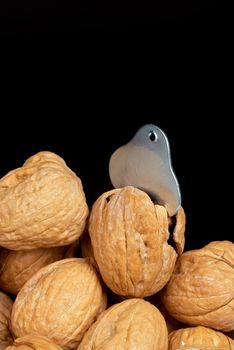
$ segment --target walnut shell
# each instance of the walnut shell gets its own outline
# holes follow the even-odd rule
[[[170,280],[163,291],[162,300],[171,315],[180,321],[193,326],[200,325],[224,331],[229,331],[234,330],[234,244],[228,241],[218,241],[210,243],[201,249],[188,251],[181,255],[176,264],[175,269]]]
[[[10,172],[0,180],[0,246],[13,250],[22,250],[33,249],[41,247],[45,248],[49,247],[67,245],[75,241],[83,232],[88,214],[88,208],[80,179],[67,167],[63,159],[51,152],[39,152],[27,160],[22,167],[14,170]]]
[[[89,329],[84,336],[77,350],[95,350],[99,349],[106,350],[112,349],[121,350],[133,349],[156,350],[167,350],[168,342],[168,335],[165,321],[159,310],[151,304],[141,299],[130,299],[114,305],[102,313],[94,324]]]
[[[32,334],[33,335],[29,335],[19,338],[15,339],[13,344],[12,345],[7,347],[5,350],[12,350],[16,349],[19,350],[62,350],[62,348],[49,339],[43,336]]]
[[[0,293],[0,350],[4,349],[9,345],[13,343],[13,338],[10,332],[9,327],[10,317],[12,309],[13,302],[12,301],[8,296],[1,292]]]
[[[222,333],[202,326],[198,326],[196,327],[186,328],[177,330],[170,333],[169,338],[168,350],[216,350],[214,349],[221,350],[234,350],[234,341]]]
[[[64,247],[40,248],[34,250],[18,251],[9,250],[3,247],[0,252],[0,287],[6,292],[16,295],[22,287],[26,281],[30,279],[39,269],[47,265],[63,258],[69,246]]]
[[[162,206],[154,204],[146,193],[134,187],[128,186],[123,188],[110,191],[103,194],[97,199],[92,208],[89,223],[89,230],[95,258],[104,281],[113,292],[120,295],[128,297],[143,297],[151,295],[162,289],[169,279],[173,270],[177,256],[176,251],[168,243],[170,222],[168,218],[166,209]],[[179,255],[183,250],[184,244],[185,217],[183,209],[181,207],[176,218],[176,223],[173,235]]]
[[[13,306],[11,320],[11,325],[13,332],[16,337],[20,337],[32,333],[46,336],[64,349],[73,349],[77,347],[82,338],[84,333],[95,320],[97,316],[103,309],[104,298],[101,283],[94,268],[86,259],[73,258],[58,261],[46,266],[40,270],[28,281],[24,285],[17,296]]]

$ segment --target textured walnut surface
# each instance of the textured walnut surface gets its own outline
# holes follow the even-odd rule
[[[169,282],[165,288],[162,300],[171,315],[181,321],[190,325],[201,325],[224,331],[230,331],[234,329],[234,243],[227,241],[218,241],[210,243],[206,246],[200,249],[186,252],[177,261],[175,269]]]
[[[83,233],[88,212],[88,208],[80,179],[68,168],[62,158],[51,152],[39,152],[27,160],[22,167],[14,170],[10,172],[0,180],[0,246],[14,250],[21,250],[66,245],[75,241]]]
[[[158,309],[151,304],[141,299],[130,299],[122,302],[111,307],[102,313],[94,324],[89,328],[77,350],[97,350],[99,349],[106,350],[110,349],[123,350],[133,349],[138,350],[167,350],[168,340],[167,330],[165,321]]]
[[[44,336],[40,336],[32,334],[33,335],[29,335],[19,338],[15,339],[13,344],[10,346],[5,349],[7,350],[62,350],[62,348],[57,345],[52,341]]]
[[[22,288],[18,294],[13,307],[11,319],[12,329],[16,337],[21,337],[28,334],[34,333],[46,336],[51,339],[65,350],[76,348],[82,338],[84,333],[96,318],[99,313],[105,308],[105,299],[103,295],[102,287],[97,274],[92,265],[84,259],[73,258],[58,261],[46,266],[37,272]]]
[[[169,343],[168,350],[217,350],[234,350],[234,341],[222,333],[206,327],[200,326],[196,326],[198,327],[185,328],[174,331],[169,335]]]
[[[154,204],[146,193],[133,187],[129,186],[121,189],[116,189],[105,193],[97,199],[92,208],[89,223],[89,230],[95,259],[97,263],[101,274],[106,284],[114,293],[125,296],[142,297],[151,295],[162,289],[169,279],[173,270],[177,256],[176,252],[172,246],[168,244],[170,222],[167,215],[166,209],[162,206]],[[173,235],[178,249],[178,253],[183,252],[184,242],[185,216],[182,207],[176,218],[176,223]]]
[[[16,295],[27,280],[28,280],[41,268],[55,261],[62,259],[66,252],[67,247],[53,247],[51,248],[38,248],[33,250],[19,251],[14,251],[3,248],[0,251],[0,288],[9,293]]]

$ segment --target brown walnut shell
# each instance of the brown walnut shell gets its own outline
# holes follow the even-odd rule
[[[11,171],[0,180],[0,246],[13,250],[22,250],[33,249],[41,247],[47,248],[48,247],[68,245],[78,239],[83,232],[88,214],[88,209],[81,181],[66,165],[63,159],[57,155],[51,152],[39,152],[27,160],[22,167]]]
[[[63,350],[62,348],[49,339],[43,336],[32,334],[33,335],[29,335],[19,338],[15,339],[13,344],[12,345],[7,347],[5,350]]]
[[[100,349],[105,350],[113,349],[120,350],[136,349],[153,350],[167,350],[168,342],[168,336],[166,324],[164,319],[160,312],[156,307],[142,299],[129,299],[114,305],[102,313],[94,324],[89,329],[84,336],[77,350],[96,350]]]
[[[95,259],[103,279],[107,285],[114,293],[128,297],[143,297],[151,295],[162,289],[169,279],[173,271],[177,255],[176,251],[172,246],[168,244],[170,221],[168,218],[166,209],[162,206],[154,204],[146,193],[134,187],[128,186],[123,188],[110,191],[103,194],[97,199],[92,208],[89,223],[89,231]],[[181,207],[175,219],[176,223],[173,233],[173,237],[176,244],[178,254],[182,253],[184,246],[185,214]]]
[[[200,326],[196,326],[198,327],[185,328],[174,331],[169,334],[169,339],[168,350],[234,350],[234,341],[222,333],[206,327]]]
[[[86,259],[74,258],[69,258],[55,262],[41,269],[28,281],[24,285],[17,296],[13,306],[11,320],[11,327],[13,332],[16,337],[20,337],[32,333],[48,337],[65,350],[70,349],[76,349],[86,331],[95,320],[98,315],[104,308],[105,299],[103,296],[102,286],[95,269]]]
[[[16,295],[22,287],[26,281],[30,279],[39,269],[47,265],[63,258],[69,246],[64,247],[38,248],[33,250],[17,251],[9,250],[3,247],[0,252],[0,288],[9,293]]]
[[[188,251],[181,255],[176,264],[175,269],[170,280],[163,291],[162,300],[166,308],[172,316],[180,321],[193,326],[200,325],[224,331],[229,331],[234,330],[234,243],[227,241],[214,241],[200,249]]]

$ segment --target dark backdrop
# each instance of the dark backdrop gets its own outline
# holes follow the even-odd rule
[[[106,31],[119,32],[141,30],[146,27],[153,29],[158,25],[163,25],[165,29],[170,28],[172,33],[178,24],[200,27],[203,25],[212,27],[215,23],[221,19],[219,11],[216,11],[216,0],[192,0],[188,1],[182,0],[175,1],[171,0],[157,1],[146,0],[142,1],[137,0],[133,2],[117,0],[108,1],[104,0],[96,1],[92,0],[80,1],[70,0],[66,1],[56,0],[24,0],[20,1],[14,0],[1,1],[0,8],[0,26],[1,34],[8,36],[25,36],[26,39],[35,39],[35,37],[43,37],[44,40],[48,40],[48,34],[53,33],[54,38],[58,34],[65,37],[68,33],[74,37],[80,30],[84,33],[90,30],[99,29]]]

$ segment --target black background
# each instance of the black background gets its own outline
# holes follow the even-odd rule
[[[213,31],[218,22],[220,23],[221,17],[220,12],[216,7],[216,0],[192,0],[188,1],[182,0],[174,1],[170,0],[158,1],[151,1],[147,0],[143,1],[136,0],[133,2],[117,0],[109,1],[105,0],[93,1],[95,0],[78,1],[70,0],[66,1],[56,0],[33,0],[35,1],[24,0],[20,1],[12,0],[1,1],[0,8],[0,23],[1,34],[8,36],[22,36],[29,40],[37,38],[43,38],[43,40],[48,40],[48,34],[53,36],[53,40],[59,34],[60,37],[70,40],[72,35],[76,42],[77,38],[75,34],[80,32],[85,33],[94,29],[102,32],[123,32],[140,30],[141,31],[147,28],[158,31],[159,27],[163,27],[163,31],[168,30],[173,33],[178,25],[182,25],[184,32],[188,31],[188,26],[195,28],[196,32],[203,26],[208,27]],[[70,38],[66,36],[69,34]]]
[[[181,188],[183,206],[187,216],[186,249],[198,248],[211,241],[227,239],[233,241],[231,204],[232,178],[231,164],[232,158],[232,130],[228,105],[230,96],[227,81],[229,76],[228,47],[225,43],[228,33],[215,1],[165,2],[136,2],[132,4],[115,0],[111,2],[62,2],[55,1],[17,2],[9,1],[0,5],[1,36],[7,39],[8,49],[2,46],[2,69],[0,163],[0,176],[23,164],[27,157],[41,150],[51,150],[64,158],[68,166],[81,178],[90,208],[100,194],[112,188],[108,173],[108,162],[113,151],[130,140],[139,127],[147,123],[152,123],[162,128],[167,135],[171,146],[172,163]]]

